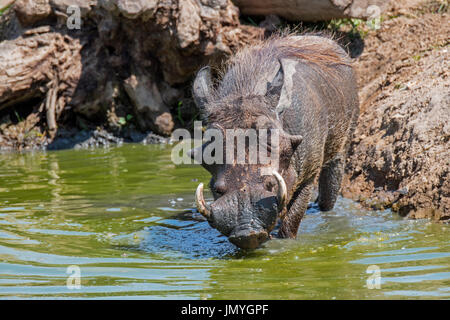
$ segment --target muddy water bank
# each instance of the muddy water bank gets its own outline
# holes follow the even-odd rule
[[[413,218],[429,218],[434,221],[448,222],[450,218],[450,181],[449,177],[450,163],[450,82],[449,63],[450,51],[448,37],[450,26],[448,22],[448,6],[438,1],[403,0],[393,2],[379,30],[369,32],[364,39],[365,46],[363,54],[355,61],[355,68],[359,75],[360,88],[361,110],[358,127],[350,149],[342,191],[345,196],[359,201],[368,207],[376,209],[390,208],[401,215]]]
[[[72,149],[105,148],[112,146],[119,146],[125,143],[158,144],[164,144],[169,142],[169,138],[164,137],[155,134],[151,132],[143,133],[135,130],[120,134],[115,134],[101,128],[93,130],[79,130],[75,128],[65,130],[60,130],[54,139],[49,139],[44,136],[41,138],[23,136],[17,140],[12,140],[5,137],[0,137],[0,152],[35,151]]]

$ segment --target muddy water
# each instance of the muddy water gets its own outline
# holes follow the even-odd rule
[[[257,250],[249,252],[238,250],[207,224],[193,208],[193,195],[198,182],[208,182],[208,174],[199,167],[173,165],[170,159],[170,146],[125,145],[121,147],[99,150],[77,150],[37,153],[0,155],[0,298],[47,298],[152,298],[221,299],[383,299],[450,298],[450,226],[418,221],[403,220],[390,212],[369,212],[342,198],[333,212],[321,213],[314,207],[309,210],[302,223],[297,240],[272,240]],[[79,273],[81,283],[78,289],[76,278]]]

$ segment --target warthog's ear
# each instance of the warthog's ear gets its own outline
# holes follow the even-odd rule
[[[288,137],[290,141],[292,149],[295,151],[296,149],[300,144],[303,140],[303,137],[300,135],[293,135],[287,134]]]
[[[280,67],[277,73],[273,79],[272,81],[267,83],[267,88],[266,95],[272,103],[274,107],[277,105],[281,95],[281,91],[283,86],[284,80],[284,74],[283,69],[281,64],[280,62]]]
[[[200,156],[203,151],[203,145],[201,146],[196,148],[190,149],[187,153],[187,154],[191,159],[196,160],[201,159],[201,157]]]
[[[195,102],[200,110],[203,112],[206,112],[205,107],[208,98],[211,94],[211,75],[210,66],[204,67],[198,72],[193,84],[193,95]]]

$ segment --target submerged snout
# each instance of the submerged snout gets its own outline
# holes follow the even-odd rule
[[[254,249],[260,246],[264,242],[269,239],[269,235],[267,231],[263,230],[259,230],[257,231],[253,230],[249,231],[245,230],[240,230],[242,231],[234,232],[228,237],[229,241],[240,248],[245,249]]]
[[[276,196],[270,196],[258,194],[261,199],[255,199],[255,195],[250,192],[243,192],[235,191],[223,196],[208,206],[208,214],[207,219],[211,226],[219,231],[224,235],[227,236],[229,241],[238,247],[244,249],[253,249],[258,247],[264,242],[269,239],[269,234],[276,222],[278,210]]]
[[[227,236],[230,242],[239,247],[245,249],[251,249],[259,247],[262,243],[269,239],[269,235],[276,223],[278,216],[286,205],[287,191],[286,185],[283,178],[275,171],[273,175],[278,183],[278,189],[276,193],[267,190],[262,186],[255,185],[251,188],[245,187],[238,189],[232,190],[216,199],[213,203],[208,205],[204,200],[203,191],[203,184],[199,185],[196,192],[196,203],[198,211],[207,219],[211,226],[220,231],[223,235]]]

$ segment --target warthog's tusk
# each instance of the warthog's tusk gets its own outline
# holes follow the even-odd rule
[[[282,211],[286,205],[287,197],[287,188],[285,182],[283,178],[278,172],[274,170],[272,175],[276,178],[278,185],[278,190],[277,197],[278,201],[279,211]]]
[[[204,199],[203,192],[203,183],[200,183],[196,189],[195,198],[197,209],[204,217],[209,218],[210,216],[210,211],[207,207]]]

